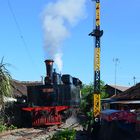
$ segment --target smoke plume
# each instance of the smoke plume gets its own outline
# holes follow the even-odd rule
[[[74,27],[79,21],[85,17],[85,6],[86,0],[54,0],[54,1],[47,4],[43,11],[43,21],[44,39],[44,44],[47,55],[47,58],[54,59],[54,60],[58,67],[59,71],[63,70],[62,69],[63,64],[62,59],[62,54],[63,56],[62,49],[63,41],[70,35],[70,31],[71,27]]]

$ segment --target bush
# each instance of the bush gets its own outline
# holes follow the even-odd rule
[[[7,129],[7,127],[5,125],[1,124],[0,125],[0,132],[6,131]]]
[[[8,130],[12,130],[17,129],[17,127],[13,125],[10,125],[8,128],[7,126]]]
[[[18,128],[13,125],[7,126],[4,124],[0,124],[0,133],[4,131],[17,129]]]
[[[74,129],[68,130],[70,129],[67,129],[60,131],[53,136],[51,140],[74,140],[76,135],[76,131]]]

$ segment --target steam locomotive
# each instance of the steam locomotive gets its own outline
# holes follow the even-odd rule
[[[80,90],[82,83],[79,79],[71,76],[72,75],[66,74],[61,76],[61,75],[54,70],[53,72],[53,60],[45,60],[47,74],[44,80],[44,84],[43,85],[29,86],[27,88],[27,106],[22,108],[23,113],[22,116],[24,118],[24,122],[28,122],[29,125],[33,126],[52,125],[61,124],[62,120],[67,117],[68,112],[73,108],[78,108],[80,103]]]

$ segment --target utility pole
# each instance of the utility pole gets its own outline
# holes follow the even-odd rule
[[[100,0],[92,0],[94,4],[95,1],[96,3],[96,24],[93,30],[89,35],[93,37],[93,39],[95,38],[94,56],[94,85],[93,102],[93,115],[95,127],[96,126],[98,127],[100,124],[100,113],[101,109],[100,94],[100,39],[103,34],[103,30],[100,30]]]
[[[116,91],[116,87],[117,75],[117,65],[119,61],[119,60],[120,59],[117,58],[113,59],[113,60],[115,64],[115,93],[114,91],[115,95],[117,94]]]
[[[134,76],[133,78],[134,82],[134,87],[136,84],[136,77]]]

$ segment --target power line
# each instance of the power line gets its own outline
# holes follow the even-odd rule
[[[30,60],[32,65],[36,66],[29,51],[27,43],[22,33],[20,26],[18,22],[14,11],[10,2],[10,0],[8,0],[8,6],[13,18],[17,28],[18,32],[19,35],[21,39],[26,52]]]
[[[8,0],[8,6],[12,15],[14,20],[19,33],[20,37],[22,38],[23,37],[22,34],[21,30],[16,18],[15,14],[11,5],[10,1]]]
[[[29,58],[30,58],[32,62],[33,64],[33,61],[29,51],[28,48],[27,44],[23,35],[20,27],[15,14],[11,4],[10,1],[11,0],[8,0],[8,6],[10,10],[11,13],[16,25],[19,35],[22,41],[23,45],[24,46]]]

